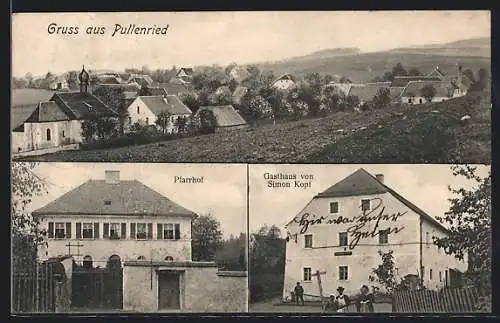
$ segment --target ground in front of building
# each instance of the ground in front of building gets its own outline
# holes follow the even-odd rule
[[[279,297],[256,302],[250,304],[249,309],[250,312],[262,312],[297,313],[322,313],[321,307],[319,303],[307,302],[303,305],[286,304],[282,304]],[[392,303],[374,303],[374,309],[376,313],[388,313],[392,312]],[[354,308],[350,313],[354,312]]]

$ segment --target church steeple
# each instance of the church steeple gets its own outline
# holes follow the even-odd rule
[[[89,83],[89,75],[87,71],[85,69],[83,64],[82,69],[82,70],[78,77],[80,82],[80,92],[87,92]]]

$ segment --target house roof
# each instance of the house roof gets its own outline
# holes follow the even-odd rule
[[[441,78],[445,76],[447,74],[440,70],[439,66],[436,66],[431,72],[426,75],[428,77],[436,77]]]
[[[123,84],[123,83],[118,84],[102,83],[103,84],[99,84],[95,87],[104,87],[116,89],[120,89],[124,91],[130,91],[130,92],[139,90],[140,88],[140,86],[138,84],[134,83]]]
[[[138,75],[132,74],[129,79],[128,82],[129,83],[134,82],[142,86],[149,86],[153,84],[154,82],[152,78],[148,75]]]
[[[409,82],[414,81],[421,81],[419,80],[426,81],[438,81],[442,80],[438,77],[420,76],[396,76],[392,82],[390,87],[403,87],[407,86]]]
[[[449,231],[442,224],[395,191],[378,180],[372,175],[362,168],[361,168],[356,171],[342,180],[321,193],[317,194],[314,198],[331,197],[341,197],[365,195],[380,194],[389,193],[406,206],[413,211],[426,220],[432,223],[445,231]]]
[[[106,84],[121,84],[122,82],[118,77],[109,75],[99,75],[98,78],[99,82]]]
[[[117,113],[96,97],[90,93],[86,92],[63,92],[54,94],[50,101],[54,102],[69,116],[71,120],[75,119],[77,120],[90,119],[102,117],[116,117]]]
[[[192,91],[193,90],[191,85],[187,84],[164,83],[156,83],[155,82],[154,87],[159,87],[164,88],[167,92],[169,94],[173,94],[188,93]]]
[[[150,188],[137,180],[125,180],[118,183],[111,184],[103,180],[89,180],[41,208],[33,212],[34,215],[69,215],[74,214],[95,215],[99,214],[114,215],[150,215],[165,216],[170,215],[196,217],[195,213],[177,204],[166,197]]]
[[[167,112],[174,115],[185,114],[192,114],[191,110],[184,105],[177,96],[173,95],[168,95],[166,99],[161,95],[157,95],[155,96],[139,96],[138,98],[142,100],[147,107],[156,115],[160,114],[162,112]]]
[[[286,74],[282,75],[276,79],[273,83],[273,84],[280,80],[289,80],[295,82],[295,78],[290,74]]]
[[[348,96],[356,96],[358,97],[360,101],[367,101],[373,99],[374,96],[377,95],[378,91],[383,88],[389,88],[390,82],[382,82],[378,83],[369,83],[361,85],[353,85],[351,86],[349,91]]]
[[[445,81],[411,81],[404,90],[401,96],[406,97],[417,96],[421,96],[420,90],[427,85],[432,85],[436,90],[435,97],[448,97],[451,92],[456,87],[452,83]]]
[[[166,97],[167,96],[167,92],[164,88],[160,87],[148,87],[148,89],[149,93],[153,96],[162,96]]]
[[[56,102],[50,101],[45,102],[40,102],[35,110],[25,121],[30,123],[59,121],[66,120],[70,120],[70,116],[68,116],[67,112],[59,107]]]
[[[199,115],[200,112],[207,110],[212,112],[215,118],[217,127],[229,127],[243,125],[247,124],[241,115],[230,105],[225,105],[223,106],[208,106],[200,107],[196,114]]]
[[[176,76],[180,74],[183,70],[187,75],[192,75],[194,71],[193,68],[181,68],[176,74]]]

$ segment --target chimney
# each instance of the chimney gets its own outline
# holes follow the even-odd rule
[[[384,175],[382,174],[376,174],[375,176],[377,180],[383,184],[384,182]]]
[[[105,173],[105,180],[107,184],[118,184],[120,181],[120,171],[108,170],[106,170]]]

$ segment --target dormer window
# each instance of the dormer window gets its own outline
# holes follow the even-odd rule
[[[87,107],[89,112],[90,112],[94,111],[94,107],[90,104],[84,101],[83,104]]]
[[[369,211],[371,209],[370,200],[368,199],[365,199],[361,200],[361,207],[362,211]]]
[[[339,203],[337,202],[330,202],[330,213],[333,214],[339,213]]]

